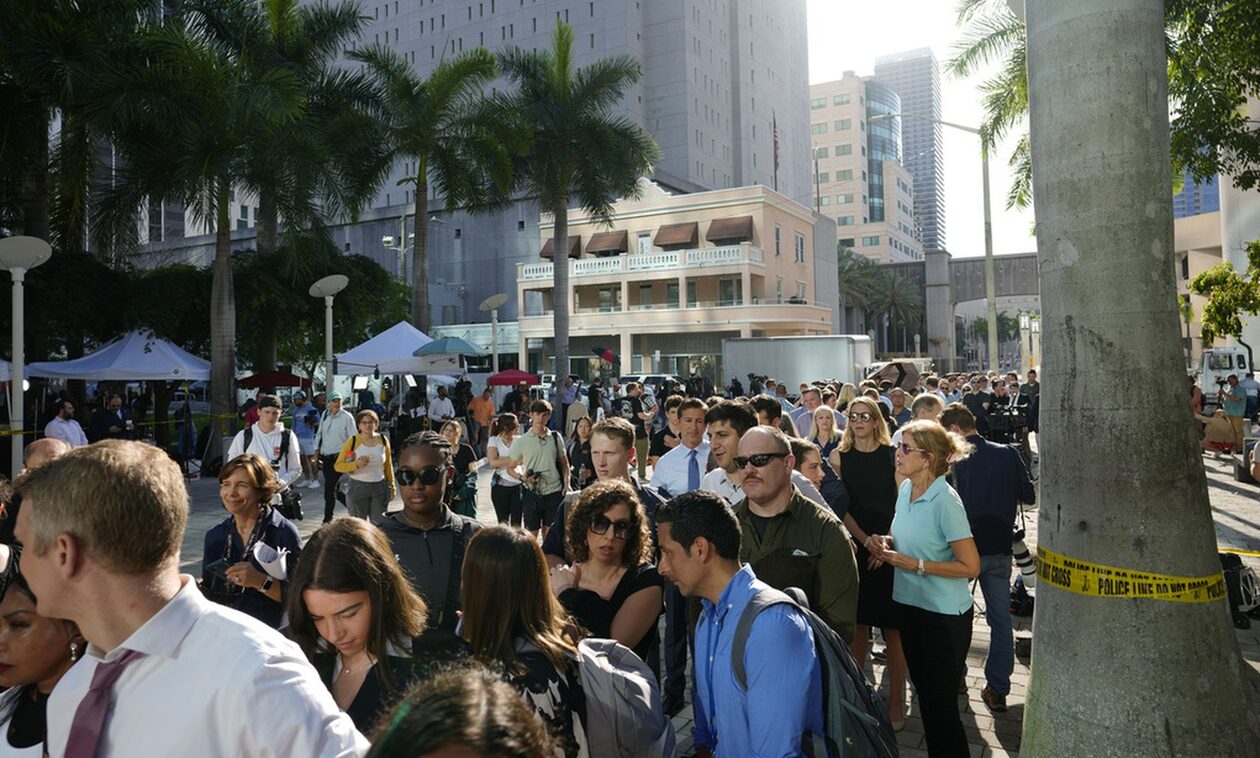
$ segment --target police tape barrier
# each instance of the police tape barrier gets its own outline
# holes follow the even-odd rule
[[[1232,548],[1218,548],[1219,552],[1250,556],[1255,557],[1260,557],[1260,551]]]
[[[0,438],[16,436],[44,437],[43,429],[32,429],[19,432],[3,425],[0,429]],[[193,420],[197,422],[216,419],[227,420],[232,420],[239,423],[243,423],[237,414],[224,414],[214,415],[204,414],[194,414]],[[144,427],[173,426],[184,422],[180,417],[169,417],[164,421],[147,420],[137,425]]]
[[[1082,595],[1111,598],[1139,598],[1190,603],[1205,603],[1223,599],[1227,596],[1223,572],[1201,577],[1181,577],[1106,566],[1068,557],[1038,546],[1038,580],[1047,584]]]

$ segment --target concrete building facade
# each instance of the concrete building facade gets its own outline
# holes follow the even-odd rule
[[[835,324],[834,255],[831,260],[832,277],[818,276],[817,248],[835,250],[834,228],[825,221],[817,228],[812,210],[762,185],[689,194],[673,194],[647,182],[641,199],[617,202],[610,227],[601,225],[576,208],[569,213],[571,292],[570,371],[589,377],[601,369],[594,348],[613,348],[621,358],[620,373],[696,373],[722,379],[721,344],[723,338],[831,334]],[[516,294],[523,307],[519,322],[521,366],[535,372],[553,370],[553,261],[518,264]],[[543,217],[534,250],[554,259],[551,219]]]
[[[903,125],[899,118],[870,119],[874,116],[892,116],[900,112],[900,101],[894,90],[868,77],[861,77],[847,71],[840,80],[810,85],[811,136],[815,160],[815,205],[819,214],[835,220],[839,244],[884,264],[923,259],[923,246],[918,237],[914,214],[913,176],[902,164],[901,138]]]
[[[920,239],[925,250],[946,248],[942,125],[926,120],[906,117],[901,126],[903,162],[914,178],[914,216],[921,230]],[[875,64],[875,79],[891,88],[900,98],[901,112],[939,120],[942,114],[942,104],[939,69],[935,56],[928,47],[877,57]]]

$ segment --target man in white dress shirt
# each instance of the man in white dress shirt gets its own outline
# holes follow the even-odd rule
[[[65,399],[58,401],[57,415],[46,425],[44,432],[46,437],[62,440],[72,447],[80,447],[90,444],[82,427],[74,418],[75,407],[71,401]]]
[[[42,615],[74,621],[89,644],[86,654],[61,678],[47,705],[47,749],[50,756],[362,756],[369,744],[340,709],[296,644],[255,619],[204,599],[191,576],[179,574],[179,553],[190,504],[179,467],[159,449],[135,441],[109,440],[64,455],[23,475],[17,483],[24,500],[16,524],[16,537],[25,546],[21,570],[38,599],[37,611]]]
[[[705,430],[705,416],[708,409],[705,403],[697,398],[688,398],[678,406],[679,428],[679,444],[657,460],[651,483],[665,498],[671,498],[700,488],[702,479],[706,472],[710,451],[709,443],[704,440]]]
[[[455,410],[452,400],[448,398],[445,386],[438,386],[437,395],[429,404],[428,413],[432,431],[439,431],[444,423],[455,418]]]
[[[281,490],[302,477],[301,449],[299,441],[295,433],[279,421],[282,409],[278,398],[270,395],[260,395],[257,404],[259,416],[257,423],[237,433],[233,439],[226,460],[231,460],[247,452],[255,453],[269,463],[279,479]]]

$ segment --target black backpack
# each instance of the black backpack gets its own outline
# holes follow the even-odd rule
[[[732,645],[731,661],[736,680],[742,690],[747,691],[747,674],[745,666],[745,652],[753,621],[761,611],[778,604],[788,604],[800,611],[808,621],[814,636],[815,646],[820,666],[823,698],[824,734],[808,734],[803,737],[802,746],[816,758],[894,758],[900,754],[886,708],[875,687],[866,677],[851,655],[848,645],[819,617],[809,609],[803,593],[796,588],[789,588],[790,594],[771,588],[763,588],[756,593],[740,616]]]
[[[280,493],[281,501],[277,508],[283,517],[293,521],[301,520],[305,517],[301,507],[301,494],[291,486],[286,486]],[[280,462],[286,457],[290,447],[290,437],[292,432],[286,429],[282,438],[278,457],[269,462],[273,470],[278,469]],[[253,426],[244,429],[242,452],[248,452],[253,440]]]

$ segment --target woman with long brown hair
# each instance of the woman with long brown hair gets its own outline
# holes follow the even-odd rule
[[[519,529],[497,525],[481,528],[469,543],[462,568],[463,612],[461,632],[478,661],[501,668],[507,680],[525,694],[563,748],[567,757],[588,755],[584,728],[585,708],[576,667],[576,639],[563,610],[552,594],[546,561],[533,536]]]
[[[519,428],[517,417],[509,412],[496,417],[491,424],[490,437],[487,447],[487,463],[494,471],[492,479],[491,498],[498,523],[522,526],[523,506],[520,488],[521,482],[511,476],[511,446]]]
[[[424,630],[427,608],[402,571],[383,532],[363,519],[339,519],[321,528],[310,538],[292,577],[288,601],[289,632],[313,664],[341,709],[348,713],[359,730],[368,734],[380,713],[423,673],[420,663],[408,656],[412,640]]]

